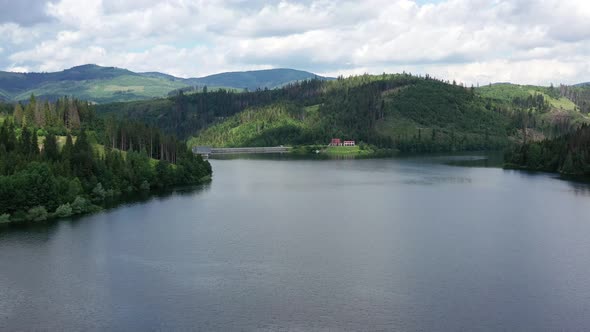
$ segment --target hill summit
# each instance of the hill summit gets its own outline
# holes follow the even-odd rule
[[[27,100],[30,95],[34,94],[42,99],[54,100],[62,96],[67,95],[97,103],[148,99],[167,96],[170,92],[193,87],[200,87],[207,86],[214,89],[224,88],[232,90],[242,90],[271,89],[280,87],[293,82],[315,78],[328,79],[309,72],[285,68],[239,72],[228,72],[197,78],[182,78],[159,72],[138,73],[125,69],[113,67],[105,67],[93,64],[85,64],[58,72],[40,73],[28,73],[0,72],[0,100],[9,101],[18,101]]]

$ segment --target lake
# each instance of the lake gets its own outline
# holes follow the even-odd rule
[[[213,160],[214,178],[209,185],[123,206],[96,215],[32,227],[0,231],[0,330],[109,330],[132,331],[159,330],[249,331],[268,330],[300,331],[459,330],[535,330],[590,330],[590,188],[587,184],[563,181],[550,174],[537,174],[493,168],[447,165],[482,159],[477,155],[457,157],[418,157],[358,160],[290,160],[282,158]]]

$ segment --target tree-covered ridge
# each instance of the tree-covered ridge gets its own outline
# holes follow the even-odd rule
[[[216,124],[202,132],[188,142],[193,145],[231,146],[292,145],[326,144],[333,137],[352,139],[385,148],[395,148],[406,151],[440,151],[493,148],[507,144],[513,113],[497,111],[483,99],[476,95],[473,90],[439,81],[429,77],[423,78],[402,74],[398,75],[364,75],[327,82],[312,82],[292,85],[280,91],[259,92],[272,104],[264,106],[250,107],[229,118],[224,117]]]
[[[219,146],[241,146],[274,142],[281,144],[325,144],[332,137],[346,137],[384,148],[395,148],[406,151],[441,151],[495,148],[509,144],[509,140],[522,141],[556,137],[572,130],[589,121],[572,101],[562,95],[558,88],[500,84],[478,88],[440,80],[428,76],[422,77],[405,74],[362,75],[328,81],[312,80],[289,84],[280,89],[245,92],[221,90],[179,95],[164,99],[131,103],[103,105],[98,107],[99,112],[118,114],[156,126],[167,132],[184,138],[193,136],[192,143],[206,143]],[[292,116],[283,116],[280,121],[262,120],[268,117],[270,110],[279,107],[293,108],[305,116],[307,107],[318,105],[314,122],[304,121]],[[247,124],[238,114],[245,111],[249,114],[261,111],[260,118],[249,116],[255,124]]]
[[[187,86],[188,85],[182,82],[160,78],[144,76],[124,69],[109,67],[102,67],[94,65],[83,65],[59,72],[45,73],[22,73],[0,72],[0,97],[7,101],[26,101],[31,94],[35,94],[40,99],[53,101],[65,95],[73,96],[79,99],[87,100],[95,103],[143,99],[166,96],[169,91]]]
[[[575,131],[557,138],[544,140],[539,142],[529,142],[518,146],[506,153],[505,157],[506,167],[513,168],[523,168],[533,170],[556,172],[564,174],[590,176],[590,126],[584,125]]]
[[[445,83],[430,79],[427,79],[389,94],[383,99],[384,116],[377,124],[377,132],[389,140],[391,146],[404,151],[426,151],[431,152],[438,151],[495,149],[506,145],[512,128],[514,113],[494,108],[491,104],[474,93],[473,89]]]
[[[310,79],[317,76],[312,73],[288,69],[273,69],[256,71],[223,73],[197,78],[182,78],[157,72],[137,73],[124,69],[91,65],[82,65],[58,72],[44,73],[26,73],[0,72],[0,101],[25,101],[32,93],[44,100],[55,100],[65,95],[73,96],[78,99],[87,100],[94,103],[107,103],[150,99],[156,97],[165,97],[171,92],[181,90],[200,90],[207,85],[210,90],[221,88],[240,90],[247,89],[254,90],[258,88],[273,88],[280,87],[291,82]]]
[[[52,217],[61,217],[94,211],[109,197],[116,198],[122,194],[181,185],[198,183],[212,174],[209,163],[194,155],[187,149],[185,144],[152,128],[133,122],[121,122],[110,119],[103,120],[95,117],[92,107],[74,99],[64,99],[61,103],[65,111],[60,113],[60,103],[38,108],[57,116],[55,122],[49,122],[40,127],[34,115],[37,107],[33,96],[23,112],[21,104],[16,105],[12,116],[4,118],[0,126],[0,222],[34,220],[42,220]],[[74,105],[86,105],[79,122],[74,125],[68,113],[78,109]],[[59,135],[64,132],[66,136],[62,145]],[[25,114],[19,121],[17,117],[21,111]],[[27,116],[27,110],[33,115]]]
[[[285,68],[278,68],[274,69],[234,72],[230,72],[215,74],[199,78],[195,78],[187,79],[186,82],[192,85],[201,86],[207,86],[230,87],[240,89],[254,90],[267,88],[270,89],[278,88],[290,83],[318,78],[323,79],[329,79],[304,71]]]
[[[108,79],[120,76],[134,74],[127,70],[111,67],[102,67],[94,65],[82,65],[58,72],[46,73],[32,73],[0,72],[0,89],[10,93],[21,92],[25,90],[41,86],[50,82],[81,81],[85,81],[97,79]]]
[[[63,81],[49,82],[39,86],[16,93],[10,95],[10,99],[17,101],[26,100],[30,94],[34,94],[43,99],[50,100],[55,100],[60,97],[66,95],[74,96],[79,99],[91,101],[93,103],[105,103],[119,101],[124,101],[143,100],[158,97],[165,97],[169,91],[181,88],[186,87],[185,83],[156,78],[146,77],[139,75],[124,75],[111,78],[79,81]]]

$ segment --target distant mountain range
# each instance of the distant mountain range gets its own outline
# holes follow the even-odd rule
[[[226,88],[236,90],[272,89],[280,87],[292,82],[311,79],[316,77],[322,79],[331,79],[308,72],[291,69],[275,69],[239,72],[228,72],[197,78],[181,78],[166,74],[157,72],[137,73],[124,69],[112,67],[104,67],[90,64],[75,67],[60,72],[44,73],[28,73],[0,72],[0,100],[9,101],[16,101],[27,100],[32,93],[43,99],[54,99],[66,95],[99,103],[148,99],[156,97],[165,97],[172,91],[196,86],[201,87],[206,86],[210,89]]]

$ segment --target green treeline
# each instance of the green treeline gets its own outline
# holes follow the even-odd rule
[[[185,144],[142,124],[96,118],[92,106],[76,100],[61,99],[56,103],[38,103],[33,96],[27,105],[16,104],[12,116],[5,117],[0,125],[0,222],[38,221],[53,217],[62,217],[95,211],[109,198],[115,198],[123,194],[171,187],[177,185],[194,184],[211,175],[211,168],[209,163],[194,155],[187,149]]]
[[[573,132],[554,139],[549,139],[538,142],[529,142],[516,147],[506,153],[505,158],[506,168],[523,168],[531,170],[554,172],[571,175],[577,175],[590,176],[590,127],[584,124],[582,127]]]

